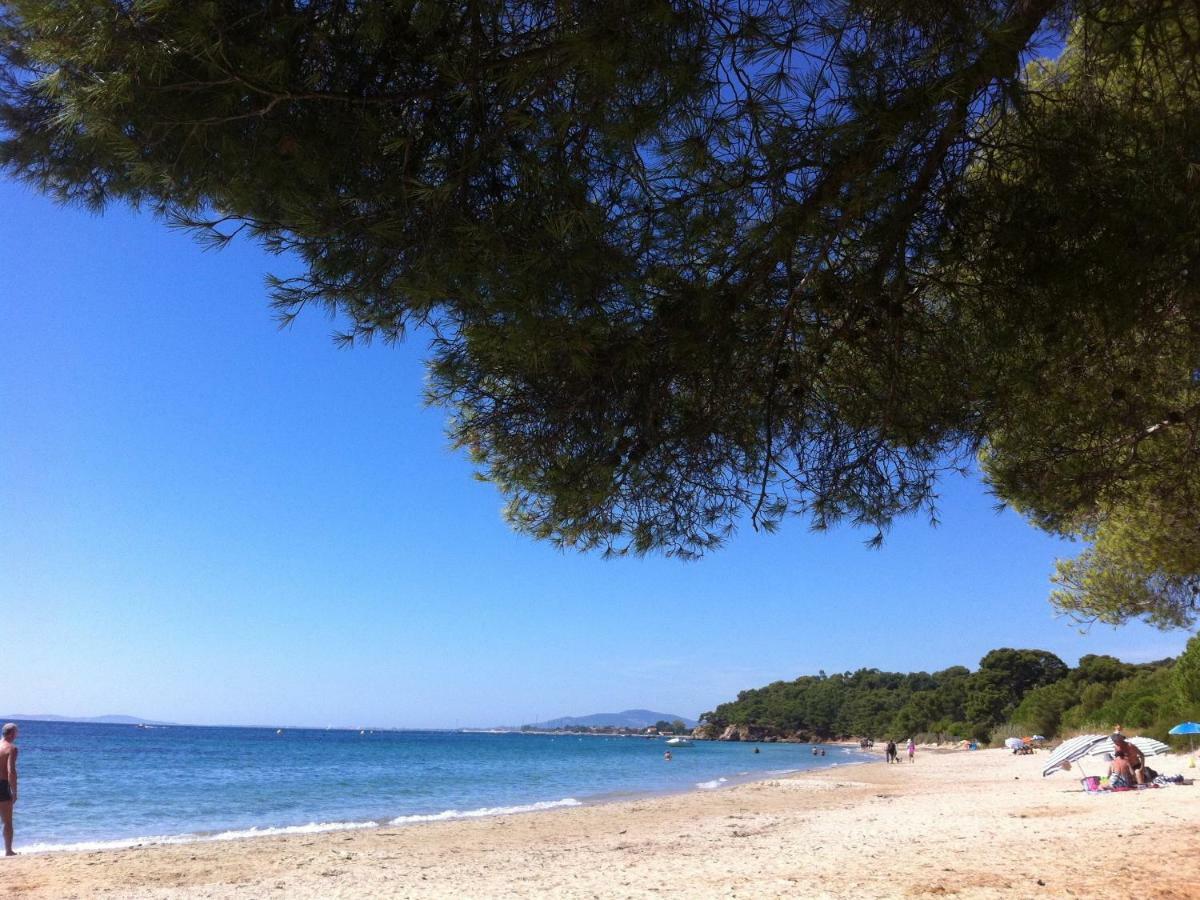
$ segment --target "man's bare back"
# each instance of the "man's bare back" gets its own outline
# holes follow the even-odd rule
[[[6,857],[16,855],[12,849],[13,833],[13,809],[18,797],[17,768],[18,747],[14,744],[18,734],[18,728],[14,723],[5,724],[0,732],[0,823],[2,823]]]

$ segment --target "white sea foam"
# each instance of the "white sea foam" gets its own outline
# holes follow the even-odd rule
[[[244,838],[336,832],[375,828],[385,823],[377,821],[359,822],[313,822],[303,825],[268,827],[257,827],[206,834],[194,833],[174,835],[156,835],[104,841],[90,841],[60,844],[38,843],[21,846],[20,851],[28,854],[54,852],[118,850],[141,846],[230,841]],[[532,812],[555,808],[581,806],[581,802],[571,797],[559,800],[503,807],[488,807],[465,811],[447,810],[436,814],[401,816],[386,822],[389,826]]]
[[[713,790],[719,788],[729,780],[723,777],[722,777],[709,781],[701,782],[696,784],[696,787],[705,790]]]
[[[148,845],[177,844],[228,841],[251,837],[317,833],[354,830],[377,827],[379,822],[313,822],[303,825],[239,829],[215,833],[190,833],[174,835],[155,835],[103,841],[89,841],[63,844],[37,843],[20,847],[21,852],[26,853],[115,850]]]
[[[401,816],[391,820],[388,824],[397,825],[425,822],[443,821],[456,819],[484,817],[531,812],[556,808],[582,806],[581,802],[572,797],[554,801],[545,801],[529,804],[504,807],[487,807],[464,811],[448,810],[434,814]]]

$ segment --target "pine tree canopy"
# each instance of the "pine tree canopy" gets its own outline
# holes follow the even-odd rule
[[[0,167],[62,200],[100,208],[112,200],[150,209],[218,246],[241,233],[304,263],[300,277],[269,280],[275,306],[285,322],[312,305],[338,315],[344,342],[418,334],[430,342],[430,399],[449,408],[451,435],[507,498],[509,520],[523,532],[578,549],[696,556],[717,546],[739,521],[770,530],[792,513],[819,529],[844,520],[881,533],[897,515],[934,512],[936,477],[980,457],[994,490],[1040,526],[1093,543],[1064,578],[1057,602],[1080,616],[1187,624],[1200,590],[1200,242],[1200,10],[1173,0],[888,0],[608,0],[443,0],[6,0],[0,4]]]

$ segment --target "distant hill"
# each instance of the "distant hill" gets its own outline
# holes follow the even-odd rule
[[[40,721],[95,724],[160,725],[174,725],[178,723],[148,720],[137,717],[122,715],[107,715],[92,717],[72,717],[49,714],[12,714],[0,717],[5,721]]]
[[[604,727],[645,728],[650,727],[663,720],[670,722],[679,719],[690,729],[697,725],[696,720],[675,714],[659,712],[643,709],[631,709],[615,713],[601,713],[578,717],[563,717],[532,724],[532,728],[545,729],[580,727]]]

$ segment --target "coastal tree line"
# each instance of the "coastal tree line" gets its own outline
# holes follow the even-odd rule
[[[451,438],[505,497],[507,518],[521,532],[579,550],[697,556],[717,548],[740,522],[768,531],[794,515],[819,529],[847,521],[879,540],[896,516],[935,513],[937,478],[979,462],[992,489],[1039,527],[1085,541],[1084,553],[1059,565],[1053,603],[1079,618],[1188,626],[1200,602],[1200,202],[1195,148],[1200,144],[1200,10],[1182,0],[782,0],[776,3],[693,0],[414,2],[410,0],[224,0],[201,3],[10,0],[0,4],[0,168],[60,200],[99,209],[117,201],[153,211],[215,247],[243,234],[296,261],[268,285],[283,323],[312,307],[336,316],[339,341],[398,340],[419,330],[430,348],[429,400],[448,408]],[[915,695],[957,690],[955,672]]]
[[[737,698],[701,715],[701,729],[713,738],[730,726],[746,726],[756,734],[826,739],[925,735],[937,740],[968,738],[985,741],[1019,732],[1053,737],[1077,731],[1110,729],[1117,724],[1164,740],[1168,729],[1182,720],[1200,718],[1200,638],[1196,636],[1179,657],[1134,665],[1106,655],[1086,655],[1072,668],[1048,650],[1000,648],[984,655],[975,671],[959,665],[935,672],[895,673],[866,668],[852,672],[806,676],[740,692]]]

